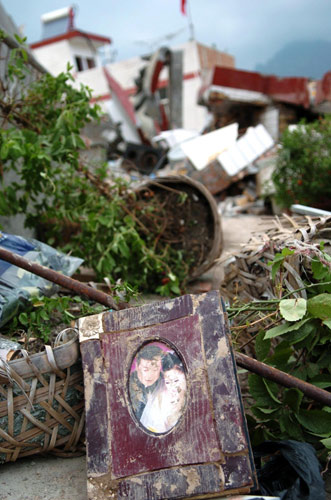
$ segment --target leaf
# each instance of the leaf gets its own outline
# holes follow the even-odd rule
[[[276,403],[281,404],[281,401],[276,397],[277,391],[278,393],[278,388],[277,384],[274,383],[264,378],[263,377],[263,382],[265,385],[270,396]]]
[[[285,414],[280,417],[279,421],[280,427],[282,431],[285,435],[284,438],[289,437],[292,439],[298,440],[299,441],[303,440],[303,434],[299,424],[297,422],[293,422],[290,415],[289,414]]]
[[[29,320],[27,313],[23,312],[19,315],[19,320],[21,323],[22,324],[26,326],[27,324],[28,326]]]
[[[0,159],[2,160],[6,160],[9,150],[9,144],[8,142],[4,142],[1,147],[0,154]]]
[[[260,361],[264,361],[268,354],[270,349],[271,344],[271,340],[269,339],[265,340],[264,338],[265,334],[265,330],[261,330],[258,334],[255,341],[255,350],[257,358]]]
[[[331,294],[327,293],[323,293],[313,297],[308,300],[308,306],[307,304],[308,311],[312,316],[324,320],[331,320]]]
[[[307,365],[307,374],[308,378],[312,378],[316,376],[320,373],[319,365],[317,363],[313,363],[311,360]]]
[[[286,256],[291,255],[295,252],[294,251],[287,248],[284,248],[281,253],[276,253],[274,258],[273,261],[268,262],[268,265],[272,265],[272,270],[271,272],[272,280],[274,280],[277,273],[284,261]]]
[[[283,259],[273,263],[272,267],[271,276],[273,281],[274,281],[277,273],[280,268],[283,261]],[[271,264],[270,262],[269,264]]]
[[[263,408],[257,407],[258,411],[259,410],[263,413],[267,414],[271,414],[277,411],[279,410],[276,408],[271,408],[273,409],[267,408]]]
[[[181,292],[179,286],[176,284],[171,284],[170,286],[170,290],[176,295],[180,295]]]
[[[328,319],[323,321],[323,325],[327,326],[330,330],[331,328],[331,319]]]
[[[316,386],[324,389],[330,387],[331,387],[331,375],[329,374],[322,374],[314,377],[310,380],[310,383]]]
[[[280,313],[285,320],[290,321],[297,321],[303,318],[306,312],[307,306],[307,301],[303,298],[298,298],[296,299],[285,299],[281,300],[279,307]]]
[[[293,350],[288,341],[283,341],[278,344],[274,350],[274,354],[266,359],[265,362],[266,363],[279,369],[285,371],[288,369],[288,364],[290,359],[293,354]]]
[[[76,319],[76,318],[73,314],[68,311],[64,311],[64,314],[68,317],[72,319]]]
[[[292,325],[288,323],[283,324],[270,329],[266,333],[264,338],[265,340],[271,338],[272,338],[283,335],[288,332],[289,332],[297,330],[308,321],[309,321],[310,318],[306,318]]]
[[[329,273],[328,268],[321,263],[318,259],[313,259],[311,262],[311,267],[313,272],[313,276],[315,279],[320,281],[324,279],[322,278],[326,278]]]
[[[331,436],[330,438],[322,439],[321,442],[327,449],[331,450]]]
[[[259,422],[270,422],[276,418],[273,414],[274,412],[278,412],[278,408],[273,409],[269,409],[253,406],[252,405],[251,410],[253,415],[257,418]],[[264,410],[270,410],[269,413]]]
[[[331,433],[331,415],[323,410],[300,410],[300,412],[296,414],[296,418],[303,427],[309,431],[317,435],[323,435]]]
[[[290,332],[286,335],[286,340],[292,345],[294,345],[306,339],[309,335],[313,334],[313,336],[315,336],[316,330],[316,323],[315,325],[316,320],[313,320],[309,321],[303,325],[297,330]]]
[[[41,310],[40,312],[40,316],[43,320],[47,321],[49,320],[49,316],[45,310]]]
[[[279,404],[275,405],[274,399],[270,395],[266,386],[263,381],[262,377],[255,374],[250,374],[248,378],[249,388],[251,396],[255,399],[256,402],[259,407],[268,407],[277,408]]]
[[[120,239],[118,243],[118,247],[123,257],[124,257],[127,259],[129,259],[130,255],[130,251],[128,246],[124,239]]]
[[[300,407],[301,402],[303,398],[303,393],[299,390],[295,388],[289,388],[291,389],[286,389],[284,392],[284,396],[283,400],[285,404],[289,406],[294,412],[298,412]]]

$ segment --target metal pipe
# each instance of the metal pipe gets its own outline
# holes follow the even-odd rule
[[[236,363],[240,366],[265,378],[271,380],[289,388],[296,388],[302,391],[307,396],[323,404],[331,406],[331,393],[277,369],[243,354],[236,352],[235,355]]]
[[[95,289],[61,273],[43,266],[37,263],[28,261],[28,260],[12,252],[0,247],[0,258],[10,263],[42,277],[65,288],[76,292],[106,306],[116,310],[128,307],[128,303],[116,303],[111,296],[101,291]]]

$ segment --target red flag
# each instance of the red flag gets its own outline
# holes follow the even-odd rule
[[[181,13],[184,15],[186,15],[186,0],[181,0]]]

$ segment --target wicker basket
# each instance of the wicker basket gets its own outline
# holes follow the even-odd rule
[[[47,345],[42,353],[29,355],[26,351],[22,351],[24,357],[7,362],[0,359],[0,463],[11,461],[34,454],[49,453],[61,456],[71,456],[85,451],[83,441],[84,417],[84,399],[83,376],[76,330],[70,328],[71,332],[65,331],[58,337],[54,349]]]

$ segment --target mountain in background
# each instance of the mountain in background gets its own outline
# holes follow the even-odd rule
[[[288,43],[272,57],[269,61],[264,64],[257,64],[256,71],[265,74],[271,74],[282,77],[296,76],[301,77],[306,77],[314,79],[321,79],[326,72],[331,70],[331,42],[319,40],[313,41],[297,41]]]

